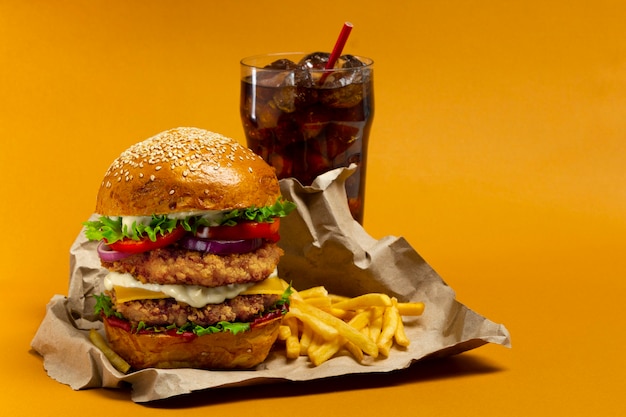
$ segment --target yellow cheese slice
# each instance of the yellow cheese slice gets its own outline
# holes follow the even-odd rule
[[[288,285],[285,281],[275,275],[262,281],[249,288],[245,291],[240,294],[242,295],[269,294],[275,294],[282,295],[288,287]]]

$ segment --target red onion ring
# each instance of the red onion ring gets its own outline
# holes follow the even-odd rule
[[[97,252],[101,260],[107,262],[114,262],[123,259],[134,254],[131,253],[127,253],[113,250],[101,240],[97,248]]]
[[[189,235],[184,237],[180,241],[180,245],[187,249],[206,253],[210,253],[219,255],[236,254],[252,252],[260,247],[263,243],[263,239],[259,238],[230,241],[195,238],[195,237]]]

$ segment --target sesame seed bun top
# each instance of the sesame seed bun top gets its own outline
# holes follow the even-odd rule
[[[218,210],[229,210],[238,208],[261,207],[273,204],[280,195],[278,180],[273,169],[260,157],[234,140],[213,132],[196,128],[182,127],[162,132],[125,150],[110,166],[103,179],[97,196],[96,213],[109,216],[146,216],[179,212]]]

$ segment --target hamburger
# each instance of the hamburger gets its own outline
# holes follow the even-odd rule
[[[84,223],[86,238],[99,241],[97,250],[102,264],[108,271],[102,282],[103,293],[96,295],[95,310],[102,318],[107,339],[112,348],[135,369],[154,368],[190,368],[215,369],[252,368],[264,361],[277,337],[281,317],[287,311],[290,288],[274,274],[283,251],[278,247],[280,219],[294,209],[294,204],[282,198],[275,171],[258,156],[234,140],[206,130],[182,127],[165,131],[132,146],[115,159],[106,172],[98,191],[94,219]]]

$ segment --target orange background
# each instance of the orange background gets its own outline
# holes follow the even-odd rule
[[[0,310],[4,325],[0,346],[2,414],[14,416],[29,415],[152,414],[157,406],[172,414],[207,413],[214,415],[265,413],[352,415],[623,415],[626,372],[623,304],[626,242],[626,7],[622,1],[352,1],[293,2],[289,1],[0,1],[0,208],[5,230],[1,243],[3,295]],[[344,20],[355,24],[345,51],[372,57],[376,62],[376,113],[371,140],[364,228],[377,239],[389,234],[404,236],[456,291],[459,301],[511,330],[513,349],[489,345],[440,362],[418,364],[398,374],[206,392],[157,405],[143,406],[132,403],[128,390],[76,391],[49,378],[29,345],[52,295],[67,293],[69,247],[93,209],[96,190],[109,163],[127,146],[168,128],[186,125],[211,129],[243,141],[238,112],[238,60],[262,52],[330,50]]]

